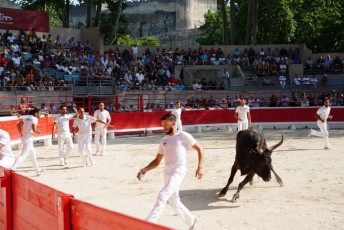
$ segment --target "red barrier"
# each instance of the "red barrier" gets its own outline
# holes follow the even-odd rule
[[[13,172],[12,175],[12,199],[13,221],[13,229],[27,229],[25,230],[34,229],[63,229],[67,230],[70,229],[70,200],[73,196],[59,191]]]
[[[308,108],[251,108],[252,121],[253,123],[268,122],[315,122],[315,114],[318,108],[316,107],[310,107]],[[130,129],[139,128],[160,127],[161,125],[160,118],[165,114],[171,111],[158,111],[156,112],[133,112],[111,113],[112,123],[114,125],[114,129]],[[182,112],[182,117],[183,125],[210,124],[233,123],[237,122],[234,117],[235,108],[230,109],[208,110],[190,110]],[[337,121],[344,122],[344,107],[332,107],[331,113],[334,117],[332,121]]]
[[[1,176],[0,181],[0,229],[12,230],[12,202],[11,204],[12,198],[12,191],[11,176],[11,172],[1,167],[0,168],[0,172]]]
[[[123,229],[141,229],[148,230],[171,229],[163,226],[152,224],[148,222],[132,217],[116,212],[112,211],[102,208],[96,206],[76,199],[71,199],[72,217],[72,229],[100,229],[104,230]]]
[[[252,121],[253,123],[276,122],[315,122],[316,120],[314,116],[318,108],[317,107],[295,108],[286,107],[288,108],[275,107],[277,108],[251,108]],[[171,111],[155,111],[153,112],[132,112],[110,113],[112,120],[111,124],[115,126],[110,129],[120,130],[121,129],[133,129],[157,127],[161,126],[160,118]],[[182,112],[182,120],[184,125],[209,124],[236,123],[234,116],[234,107],[229,109],[209,110],[188,110]],[[6,119],[0,119],[0,128],[6,130],[10,135],[12,140],[21,139],[16,127],[21,118],[17,119],[16,117],[6,117]],[[39,120],[38,127],[41,131],[41,134],[35,134],[35,136],[40,136],[51,135],[51,132],[55,117],[50,115],[49,117],[41,117]],[[330,121],[339,122],[344,122],[344,107],[332,107],[331,114],[335,117]],[[74,123],[72,120],[70,124]]]

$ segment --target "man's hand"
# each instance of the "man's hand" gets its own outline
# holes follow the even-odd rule
[[[202,167],[198,167],[196,171],[195,176],[197,179],[201,179],[203,176],[203,174]]]
[[[138,173],[137,172],[137,177],[140,181],[145,174],[147,172],[143,169],[140,169]]]

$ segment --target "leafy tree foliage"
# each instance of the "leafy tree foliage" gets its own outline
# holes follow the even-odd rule
[[[146,36],[139,39],[134,39],[129,36],[131,35],[126,34],[124,35],[119,35],[117,39],[116,40],[116,45],[126,46],[130,46],[135,44],[139,46],[160,46],[160,42],[157,38],[149,36]]]
[[[338,0],[265,0],[259,1],[258,18],[258,27],[255,44],[269,44],[296,43],[305,44],[315,52],[344,52],[344,0]],[[205,24],[199,28],[203,31],[205,36],[200,37],[197,41],[203,45],[218,44],[222,44],[223,31],[222,30],[222,20],[220,12],[208,12],[205,16]],[[251,0],[235,0],[236,32],[236,44],[246,44],[245,38],[247,31],[248,5]],[[226,27],[225,33],[231,34],[231,29]],[[227,17],[228,23],[230,26],[230,17]],[[229,16],[229,6],[226,10]]]

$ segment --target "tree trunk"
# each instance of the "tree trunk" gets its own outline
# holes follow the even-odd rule
[[[87,3],[87,15],[86,24],[86,28],[91,28],[92,11],[92,0],[88,0]]]
[[[121,13],[123,0],[118,0],[115,14],[116,16],[116,17],[114,21],[113,33],[112,37],[113,35],[113,41],[112,39],[111,45],[113,45],[115,41],[117,33],[119,21]]]
[[[258,30],[258,14],[259,4],[259,0],[249,0],[248,7],[247,25],[246,44],[247,45],[254,45],[256,41],[256,37]]]
[[[63,9],[62,18],[62,26],[65,28],[69,28],[69,14],[70,4],[70,0],[64,0],[63,3],[62,11]]]
[[[227,23],[226,6],[226,0],[222,0],[221,2],[220,0],[221,7],[222,23],[222,33],[223,31],[222,41],[223,45],[227,45],[229,44],[228,39],[228,34],[227,27],[228,29]]]
[[[235,0],[231,0],[230,3],[230,16],[231,32],[231,45],[235,45],[237,43],[236,38],[237,31],[236,27],[235,10]]]
[[[103,0],[98,0],[97,5],[96,13],[94,21],[94,27],[95,27],[99,26],[100,22],[100,17],[101,11]]]

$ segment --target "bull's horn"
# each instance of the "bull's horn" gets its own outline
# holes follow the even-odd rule
[[[273,146],[269,148],[270,152],[272,153],[274,149],[278,148],[281,144],[282,145],[284,138],[283,139],[283,135],[282,133],[282,137],[280,142]]]

